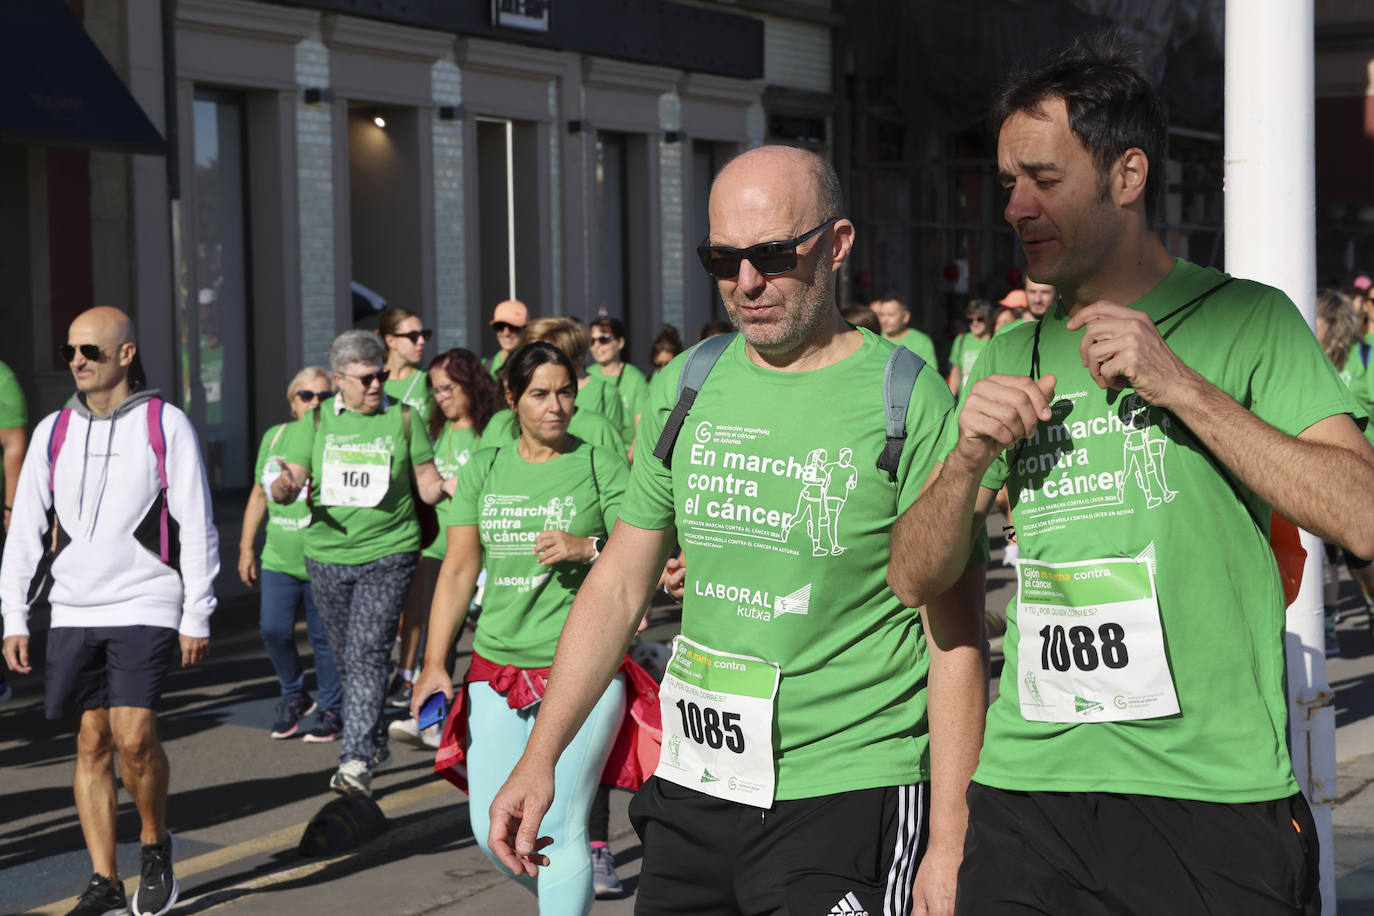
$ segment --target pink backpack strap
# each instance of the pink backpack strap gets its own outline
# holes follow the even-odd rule
[[[162,421],[163,400],[159,398],[152,398],[148,401],[147,420],[149,440],[156,458],[159,481],[161,489],[160,528],[160,558],[165,565],[170,561],[169,513],[167,500],[166,445]]]
[[[54,491],[55,475],[55,463],[65,441],[72,411],[71,407],[65,407],[59,411],[58,416],[50,433],[48,446],[49,468],[49,488],[50,494]]]

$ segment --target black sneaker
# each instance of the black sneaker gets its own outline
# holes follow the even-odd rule
[[[174,840],[170,830],[162,843],[142,845],[140,851],[140,884],[134,894],[132,908],[134,916],[161,916],[169,911],[176,902],[179,894],[179,884],[173,871]]]
[[[331,710],[324,710],[317,713],[314,726],[304,732],[302,740],[307,743],[322,743],[334,741],[341,736],[342,724],[339,714]]]
[[[75,908],[69,911],[68,916],[127,916],[130,911],[122,881],[112,881],[101,874],[93,874]]]
[[[410,708],[413,688],[411,682],[398,679],[386,699],[386,703],[389,707],[398,708]]]
[[[271,729],[270,736],[275,739],[281,739],[290,737],[296,734],[301,720],[316,710],[316,703],[307,695],[303,695],[288,703],[278,704],[278,716]]]

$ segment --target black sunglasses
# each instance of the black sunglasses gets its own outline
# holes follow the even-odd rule
[[[599,345],[603,345],[612,343],[617,339],[610,336],[602,336],[595,336],[591,338],[591,343]]]
[[[108,355],[95,344],[83,344],[76,346],[69,344],[64,344],[59,347],[59,353],[64,362],[69,363],[73,361],[78,350],[86,360],[94,362],[102,361]]]
[[[796,268],[798,262],[797,249],[799,245],[828,228],[840,218],[832,217],[813,229],[794,239],[761,243],[745,248],[734,248],[726,246],[710,246],[704,239],[697,249],[698,256],[707,273],[716,279],[732,279],[737,277],[742,261],[747,259],[760,274],[772,276],[786,273]]]
[[[523,329],[516,326],[505,322],[496,322],[491,325],[494,332],[498,334],[506,332],[519,332]]]
[[[322,391],[318,392],[307,389],[303,389],[296,392],[295,396],[303,402],[309,403],[317,399],[322,401],[333,393],[329,391]],[[370,381],[366,384],[370,385]]]
[[[423,329],[418,331],[400,332],[391,333],[389,336],[394,336],[408,338],[412,344],[418,343],[422,340],[428,340],[433,338],[434,333],[432,329]]]
[[[384,383],[389,379],[390,371],[384,369],[378,372],[361,375],[349,375],[345,373],[340,373],[347,377],[357,380],[362,384],[364,388],[370,388],[375,380]]]

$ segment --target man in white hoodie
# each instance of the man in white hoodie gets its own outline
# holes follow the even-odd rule
[[[66,408],[41,420],[22,469],[0,571],[0,606],[4,619],[3,655],[11,671],[30,673],[28,610],[46,588],[53,615],[45,666],[47,718],[75,715],[77,731],[75,802],[94,872],[73,914],[129,912],[116,865],[114,755],[141,818],[141,877],[131,905],[137,916],[167,913],[176,901],[178,888],[172,866],[172,840],[164,826],[169,764],[157,737],[155,708],[178,643],[183,666],[197,663],[208,654],[209,618],[216,605],[212,587],[219,565],[207,482],[194,431],[185,414],[143,387],[132,320],[118,309],[97,306],[74,319],[62,350],[78,389]],[[45,571],[45,548],[56,549]]]

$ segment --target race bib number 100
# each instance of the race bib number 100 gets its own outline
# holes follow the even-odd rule
[[[660,690],[663,742],[656,777],[722,799],[764,808],[771,806],[775,789],[774,751],[772,744],[774,703],[780,679],[779,666],[761,659],[716,651],[678,635]]]
[[[323,452],[320,496],[322,505],[359,508],[374,507],[380,503],[389,489],[391,456],[385,445],[368,443],[343,446],[327,446]]]
[[[1093,722],[1149,719],[1176,714],[1180,708],[1166,656],[1153,572],[1146,560],[1114,558],[1053,565],[1022,559],[1018,567],[1017,629],[1018,689],[1022,716],[1029,721],[1058,722]]]

